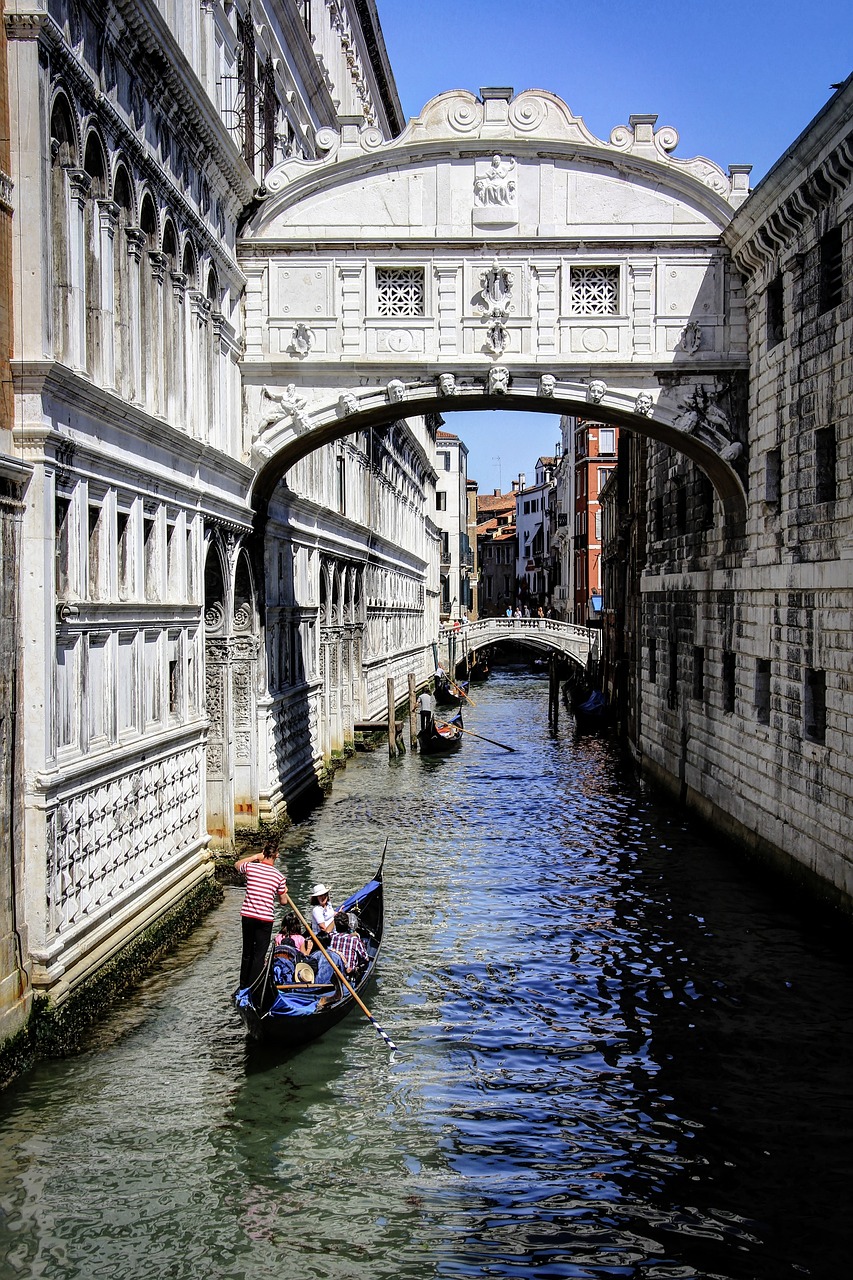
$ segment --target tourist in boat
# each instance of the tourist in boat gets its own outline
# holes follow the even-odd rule
[[[275,866],[277,851],[275,843],[267,843],[260,853],[252,854],[238,860],[235,864],[235,870],[246,878],[246,891],[241,910],[242,937],[243,943],[239,985],[241,990],[251,985],[262,971],[272,933],[276,897],[283,906],[287,899],[287,879]]]
[[[313,942],[302,934],[299,922],[295,914],[290,913],[284,917],[281,927],[281,932],[276,935],[275,941],[276,947],[284,946],[293,948],[308,957],[313,948]]]
[[[316,883],[311,891],[312,921],[314,932],[320,936],[321,940],[325,940],[331,933],[334,927],[335,909],[331,902],[328,888],[323,883]]]
[[[334,929],[330,936],[328,947],[340,956],[348,975],[362,962],[368,962],[369,956],[359,935],[351,932],[348,917],[343,911],[334,915]]]

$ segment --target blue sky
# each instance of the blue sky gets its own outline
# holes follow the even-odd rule
[[[605,139],[632,114],[658,113],[658,125],[673,125],[681,137],[675,155],[684,158],[703,155],[721,165],[752,163],[752,183],[758,182],[832,95],[831,84],[844,80],[853,70],[853,0],[816,0],[811,5],[789,0],[682,0],[678,3],[628,0],[514,0],[376,0],[405,114],[415,116],[430,98],[447,89],[507,85],[516,89],[541,88],[556,92],[598,137]],[[520,469],[532,476],[536,455],[553,452],[558,420],[539,415],[487,414],[449,417],[446,428],[462,436],[469,448],[469,471],[486,493],[498,486],[497,456],[504,490]]]

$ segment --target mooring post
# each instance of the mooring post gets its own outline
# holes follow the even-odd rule
[[[552,653],[549,660],[549,727],[555,730],[558,728],[559,712],[559,690],[558,667],[556,655]]]
[[[396,718],[394,680],[390,676],[387,680],[388,731],[388,742],[389,758],[394,759],[397,753],[396,734]]]
[[[417,738],[417,721],[418,715],[416,699],[416,680],[414,672],[408,672],[409,711],[410,747],[414,749]]]

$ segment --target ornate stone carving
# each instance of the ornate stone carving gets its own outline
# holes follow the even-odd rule
[[[283,393],[272,392],[266,385],[262,390],[261,403],[267,402],[268,408],[259,421],[257,431],[258,436],[263,434],[266,430],[289,417],[294,428],[300,432],[310,429],[310,420],[305,412],[306,400],[297,393],[295,384],[288,384]]]
[[[504,313],[500,314],[495,314],[488,318],[488,324],[484,346],[484,350],[489,354],[498,357],[503,356],[508,343],[509,333],[504,320]]]
[[[605,382],[599,379],[592,379],[587,386],[587,401],[592,404],[596,405],[600,404],[607,390],[607,386]]]
[[[703,431],[715,438],[731,439],[732,433],[731,424],[728,417],[716,402],[715,395],[705,384],[698,384],[693,387],[690,393],[677,402],[679,411],[674,420],[674,426],[688,434],[694,435]]]
[[[540,377],[539,381],[538,394],[542,397],[549,398],[553,397],[555,393],[556,381],[555,376],[550,374],[545,374]]]
[[[450,373],[439,374],[438,381],[439,394],[443,396],[455,396],[457,393],[457,389],[454,375]]]
[[[634,412],[641,416],[651,417],[654,411],[654,402],[651,395],[647,392],[640,392],[636,398],[634,406]]]
[[[474,304],[485,313],[493,313],[498,309],[504,315],[513,309],[512,296],[514,281],[514,273],[500,265],[499,259],[495,258],[489,269],[480,274],[481,289],[479,295],[480,301]]]
[[[358,412],[358,402],[354,394],[349,392],[345,392],[340,395],[337,406],[337,412],[339,417],[346,417]]]
[[[474,192],[475,204],[479,207],[499,206],[506,207],[515,203],[517,186],[516,181],[516,161],[510,158],[504,162],[498,154],[493,154],[487,168],[476,173],[474,184]]]
[[[405,384],[399,379],[391,379],[386,386],[386,392],[388,400],[392,403],[399,402],[405,399],[406,391]]]
[[[733,441],[720,450],[720,457],[724,460],[731,463],[737,460],[743,452],[743,445],[738,441]]]
[[[702,344],[702,330],[698,323],[694,321],[690,321],[683,330],[680,336],[678,347],[687,354],[694,354],[699,350]]]
[[[508,369],[502,366],[495,366],[489,370],[487,380],[487,393],[491,395],[496,395],[507,394],[509,387],[509,373]]]
[[[301,358],[309,354],[314,345],[315,335],[308,325],[300,322],[294,327],[290,342],[287,349],[290,354],[297,358]]]

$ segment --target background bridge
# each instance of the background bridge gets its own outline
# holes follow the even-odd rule
[[[598,658],[600,631],[553,619],[533,617],[529,618],[490,617],[480,619],[459,627],[442,627],[440,642],[442,658],[447,660],[449,671],[466,649],[470,652],[500,643],[512,642],[545,652],[556,651],[585,668],[590,658]]]

